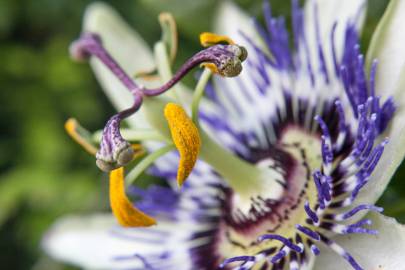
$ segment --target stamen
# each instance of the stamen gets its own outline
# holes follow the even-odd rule
[[[214,33],[206,32],[204,32],[200,34],[200,44],[204,47],[208,47],[219,44],[235,45],[235,43],[232,39],[227,36],[223,35],[218,35]]]
[[[65,129],[69,136],[73,139],[80,145],[89,153],[94,156],[97,152],[97,148],[91,143],[91,134],[86,130],[82,127],[80,125],[76,119],[72,118],[71,118],[66,121],[65,125]]]
[[[120,224],[125,227],[145,227],[155,225],[156,221],[151,217],[140,211],[132,205],[131,201],[128,198],[125,193],[124,184],[124,168],[120,168],[115,170],[111,171],[110,176],[110,202],[112,210],[115,216]]]
[[[172,87],[194,67],[202,63],[213,63],[217,68],[218,73],[223,76],[232,77],[238,75],[242,69],[241,63],[247,56],[245,48],[235,45],[215,45],[197,53],[187,61],[173,77],[167,83],[160,87],[155,89],[148,89],[140,87],[133,81],[110,55],[103,46],[99,36],[92,33],[84,33],[79,40],[73,43],[71,47],[71,52],[74,57],[81,59],[85,59],[91,56],[95,56],[107,66],[110,70],[123,84],[132,94],[134,98],[134,105],[130,108],[117,114],[110,119],[104,129],[100,145],[100,149],[96,156],[97,160],[97,164],[103,171],[110,171],[125,165],[133,159],[133,151],[129,143],[120,135],[120,124],[123,119],[131,115],[137,111],[141,105],[144,96],[156,96],[164,93]],[[173,139],[180,153],[180,161],[177,179],[181,186],[190,173],[197,159],[201,142],[198,134],[198,130],[187,116],[183,110],[169,105],[167,116]],[[171,111],[175,113],[179,112],[182,117],[178,115],[171,115]]]
[[[208,47],[219,44],[234,45],[236,45],[242,51],[236,55],[238,57],[240,61],[244,61],[247,57],[247,51],[244,47],[238,46],[235,43],[232,39],[227,36],[223,36],[208,32],[204,32],[200,34],[200,42],[203,47]],[[229,76],[225,74],[221,74],[221,72],[215,64],[211,63],[204,63],[200,65],[203,66],[209,69],[214,73],[223,75],[224,76],[232,77],[234,76]],[[236,70],[237,71],[232,71],[232,73],[238,71]]]
[[[209,79],[211,78],[211,72],[207,70],[204,70],[200,77],[194,92],[193,94],[192,105],[191,107],[192,111],[192,120],[198,127],[199,123],[199,106],[204,93],[207,87]]]
[[[178,186],[182,186],[185,180],[191,172],[197,160],[200,149],[201,143],[199,132],[197,128],[188,116],[182,107],[173,103],[168,103],[164,109],[164,113],[168,123],[171,133],[172,139],[178,150],[180,155],[180,160],[177,175]]]

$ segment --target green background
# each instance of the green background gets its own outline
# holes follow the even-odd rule
[[[39,246],[43,233],[56,218],[68,213],[82,213],[108,209],[107,178],[94,165],[94,158],[88,155],[65,134],[63,126],[66,118],[74,117],[91,130],[100,129],[114,110],[104,96],[87,64],[78,64],[70,60],[67,47],[79,34],[81,27],[81,17],[86,6],[91,1],[69,0],[0,0],[0,199],[0,269],[74,269],[54,262],[44,255]],[[219,1],[209,0],[184,1],[180,0],[153,0],[125,1],[109,1],[151,45],[160,38],[160,29],[156,18],[159,12],[168,11],[173,13],[178,23],[180,44],[177,66],[188,56],[200,49],[198,34],[209,29]],[[385,213],[405,222],[405,183],[401,182],[405,169],[403,165],[394,178],[379,204],[385,207]],[[362,47],[366,49],[372,33],[389,0],[370,0],[369,14],[362,40]],[[247,1],[239,0],[239,4],[249,13],[260,18],[262,1]],[[272,5],[276,14],[289,16],[290,1],[273,0]]]

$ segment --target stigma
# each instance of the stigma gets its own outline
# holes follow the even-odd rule
[[[247,58],[247,52],[243,47],[235,44],[227,38],[228,44],[216,44],[225,37],[218,38],[209,44],[203,43],[208,47],[197,53],[185,62],[172,78],[161,86],[153,89],[148,89],[136,83],[120,66],[104,47],[100,36],[93,33],[83,33],[79,39],[72,43],[70,51],[73,58],[80,61],[84,61],[94,57],[103,63],[120,81],[133,96],[133,105],[125,110],[119,112],[111,117],[107,122],[103,130],[99,148],[96,152],[96,165],[105,172],[111,172],[110,190],[111,206],[114,214],[122,226],[148,226],[155,223],[151,219],[130,205],[123,189],[123,172],[121,168],[127,165],[137,156],[130,142],[121,135],[121,124],[123,120],[136,113],[143,105],[145,99],[154,99],[168,91],[195,67],[200,65],[205,66],[214,73],[227,77],[236,77],[242,70],[242,62]],[[165,124],[156,126],[163,131],[162,133],[168,142],[167,149],[172,149],[172,145],[178,149],[180,156],[177,179],[178,185],[182,185],[191,172],[198,158],[201,142],[198,128],[188,116],[185,110],[181,106],[168,102],[164,109],[164,115],[167,121]],[[74,122],[68,121],[66,127],[70,135],[88,151],[94,154],[95,148],[76,133]],[[141,163],[133,169],[139,173],[146,168],[145,164],[167,151],[166,150],[145,158],[145,163]],[[170,23],[168,29],[174,29],[171,17],[163,16],[162,24]],[[162,118],[163,115],[159,115],[163,110],[160,109],[152,112],[154,118]],[[214,34],[209,34],[209,38],[218,37]],[[167,136],[169,129],[171,136]]]

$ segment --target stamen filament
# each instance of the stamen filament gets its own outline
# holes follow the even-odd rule
[[[157,66],[158,73],[162,81],[169,81],[173,76],[173,74],[171,66],[171,61],[168,55],[167,48],[164,43],[165,42],[160,41],[155,44],[154,49],[154,53],[155,59]],[[177,94],[177,87],[173,86],[173,88],[166,94],[177,101],[179,101],[179,98]]]
[[[198,82],[193,95],[192,104],[192,120],[197,126],[199,122],[198,119],[198,111],[201,99],[202,99],[206,85],[211,77],[212,73],[209,69],[204,69],[204,70]]]
[[[130,186],[142,173],[144,171],[160,157],[169,152],[173,150],[175,150],[175,146],[172,144],[163,147],[153,152],[140,161],[127,175],[125,178],[125,182],[127,186]]]
[[[214,168],[218,173],[222,175],[229,185],[234,189],[235,193],[242,194],[246,194],[252,191],[262,190],[265,181],[271,181],[272,177],[268,175],[266,169],[261,169],[241,159],[219,145],[215,142],[200,128],[200,134],[203,147],[201,148],[200,157]],[[274,189],[280,185],[274,184]]]

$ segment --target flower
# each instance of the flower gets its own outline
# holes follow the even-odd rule
[[[44,247],[54,257],[89,268],[120,269],[403,269],[401,262],[405,249],[405,227],[379,213],[382,209],[374,205],[403,157],[405,151],[400,147],[403,140],[402,101],[401,91],[405,52],[398,44],[398,34],[405,10],[404,1],[392,0],[374,36],[366,58],[359,52],[358,37],[365,11],[365,2],[361,0],[333,1],[308,1],[304,11],[298,5],[298,1],[292,1],[292,21],[294,36],[294,51],[290,47],[284,19],[273,19],[269,4],[264,4],[265,26],[256,23],[252,29],[238,9],[226,2],[219,16],[219,30],[246,46],[249,55],[242,73],[236,78],[215,78],[213,83],[207,82],[212,71],[221,70],[221,61],[208,63],[192,97],[191,119],[180,106],[169,103],[169,94],[173,92],[172,99],[187,105],[191,95],[181,86],[166,92],[163,97],[145,98],[141,107],[138,101],[131,112],[137,111],[131,135],[134,140],[148,140],[144,145],[152,153],[135,167],[128,177],[136,178],[141,170],[154,163],[149,173],[166,179],[171,187],[154,186],[144,190],[133,187],[128,192],[142,199],[136,204],[140,210],[154,217],[158,225],[151,228],[122,228],[105,216],[63,219],[44,238]],[[91,7],[86,16],[87,30],[99,32],[107,49],[119,40],[118,51],[110,50],[127,72],[137,71],[128,54],[142,52],[147,59],[150,55],[143,47],[133,51],[140,43],[108,7],[98,4]],[[126,102],[133,99],[123,95],[134,86],[111,61],[104,62],[109,70],[93,59],[93,66],[102,84],[121,110],[130,107]],[[113,179],[123,182],[122,167],[132,158],[119,159],[122,150],[132,151],[129,144],[121,147],[131,136],[120,135],[116,144],[110,139],[120,132],[119,125],[108,122],[101,138],[101,149],[111,147],[100,159],[107,163]],[[157,67],[163,79],[170,82],[169,58],[163,46],[156,46]],[[240,72],[239,65],[246,55],[240,47],[228,41],[232,54],[225,62],[232,65],[230,76]],[[190,152],[184,166],[177,167],[179,157],[170,145],[173,140],[181,153]],[[173,184],[181,171],[187,173],[180,180],[188,179],[180,192]],[[114,211],[114,203],[112,209],[119,220],[134,210]],[[160,134],[139,132],[141,127],[151,127]],[[97,37],[90,35],[91,41],[103,49]],[[161,95],[166,89],[142,92]],[[162,138],[168,148],[159,143],[148,141]],[[197,154],[200,158],[188,176]],[[209,98],[200,100],[203,89]],[[118,84],[110,70],[124,83]],[[215,45],[202,52],[213,52]],[[187,152],[185,145],[193,148]]]

